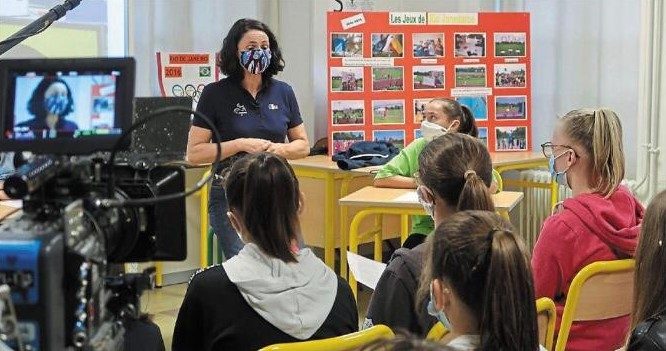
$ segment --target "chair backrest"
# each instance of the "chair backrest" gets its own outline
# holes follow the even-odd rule
[[[537,319],[539,337],[538,339],[540,344],[547,350],[552,350],[556,319],[556,309],[553,300],[544,297],[536,300]]]
[[[571,326],[574,321],[583,321],[602,320],[629,315],[632,309],[635,262],[632,258],[624,260],[603,261],[591,263],[582,269],[574,278],[569,289],[563,314],[555,350],[559,351],[565,349]]]
[[[354,350],[377,340],[394,338],[394,334],[390,328],[384,325],[376,325],[372,327],[358,332],[325,339],[308,341],[289,343],[276,344],[264,347],[260,351],[324,351],[345,351]]]
[[[449,332],[446,328],[442,323],[438,321],[435,325],[431,328],[426,336],[426,339],[430,341],[439,341],[445,337]]]

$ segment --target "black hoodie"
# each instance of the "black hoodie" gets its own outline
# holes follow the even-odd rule
[[[437,321],[435,317],[428,315],[426,308],[428,301],[424,301],[417,311],[415,307],[415,299],[424,258],[427,248],[426,243],[419,245],[412,249],[401,248],[395,251],[390,260],[377,285],[369,305],[363,328],[367,328],[373,325],[384,324],[395,330],[406,330],[424,337]]]

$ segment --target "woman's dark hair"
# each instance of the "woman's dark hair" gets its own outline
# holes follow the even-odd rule
[[[539,348],[537,319],[534,290],[529,255],[522,240],[513,233],[510,223],[494,212],[484,211],[464,211],[453,214],[446,222],[439,225],[430,239],[431,243],[426,258],[419,291],[420,302],[429,294],[429,288],[431,280],[438,279],[449,284],[456,295],[478,319],[481,342],[479,350],[518,350],[533,351]]]
[[[666,311],[666,301],[663,297],[666,292],[666,279],[664,279],[664,271],[666,267],[666,191],[662,191],[652,199],[646,211],[641,226],[641,232],[636,254],[636,265],[634,289],[632,321],[632,331],[637,324]]]
[[[28,102],[28,112],[35,116],[36,119],[41,120],[45,119],[47,113],[45,105],[45,92],[52,84],[59,83],[63,84],[67,90],[67,100],[68,100],[66,108],[59,114],[59,117],[63,117],[72,112],[74,103],[71,89],[65,81],[57,77],[45,77],[37,86]]]
[[[430,101],[433,102],[438,102],[441,106],[444,114],[459,121],[460,125],[457,131],[458,133],[462,133],[470,135],[474,137],[478,137],[478,128],[476,124],[476,121],[470,109],[466,106],[453,99],[445,98],[437,98]]]
[[[270,153],[259,153],[245,156],[234,163],[226,177],[225,189],[229,207],[239,213],[243,224],[247,230],[251,241],[261,248],[267,254],[286,262],[297,262],[291,250],[292,241],[298,239],[300,231],[298,212],[300,205],[300,193],[298,181],[292,169],[284,158]]]
[[[429,142],[419,156],[419,170],[418,177],[420,182],[441,198],[446,201],[449,206],[455,206],[458,211],[467,210],[481,210],[494,211],[494,204],[489,190],[492,180],[492,164],[489,152],[484,144],[477,139],[469,135],[458,133],[448,133]]]
[[[224,39],[217,64],[223,74],[231,78],[241,80],[244,76],[244,69],[239,62],[238,49],[238,44],[245,33],[251,30],[258,30],[263,32],[268,36],[271,55],[271,60],[269,66],[262,74],[262,78],[266,79],[275,75],[284,69],[285,65],[276,37],[266,24],[253,19],[241,19],[235,22]]]

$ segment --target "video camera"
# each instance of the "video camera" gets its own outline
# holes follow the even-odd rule
[[[140,294],[152,285],[149,273],[123,274],[121,263],[127,262],[184,260],[186,256],[185,197],[200,188],[208,179],[200,180],[194,190],[185,191],[184,166],[167,163],[144,169],[114,162],[115,154],[128,146],[130,133],[141,125],[132,125],[132,100],[134,96],[134,60],[130,58],[105,58],[101,59],[0,60],[0,151],[29,151],[39,155],[4,181],[4,191],[10,197],[23,200],[22,215],[0,222],[0,287],[0,325],[0,344],[15,350],[118,350],[122,348],[125,321],[138,317]],[[156,112],[141,122],[156,118],[161,114],[181,112],[184,118],[195,112],[180,108]]]

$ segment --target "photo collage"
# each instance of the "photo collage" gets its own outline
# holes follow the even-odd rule
[[[451,98],[468,107],[474,116],[479,130],[479,139],[483,140],[491,151],[530,151],[530,95],[529,16],[525,14],[497,13],[479,13],[477,25],[455,26],[438,24],[402,25],[389,24],[389,12],[363,12],[365,23],[344,29],[344,19],[355,14],[331,12],[328,17],[328,43],[329,151],[331,155],[345,150],[356,141],[364,140],[387,141],[401,148],[420,136],[420,127],[428,103],[434,98]]]

